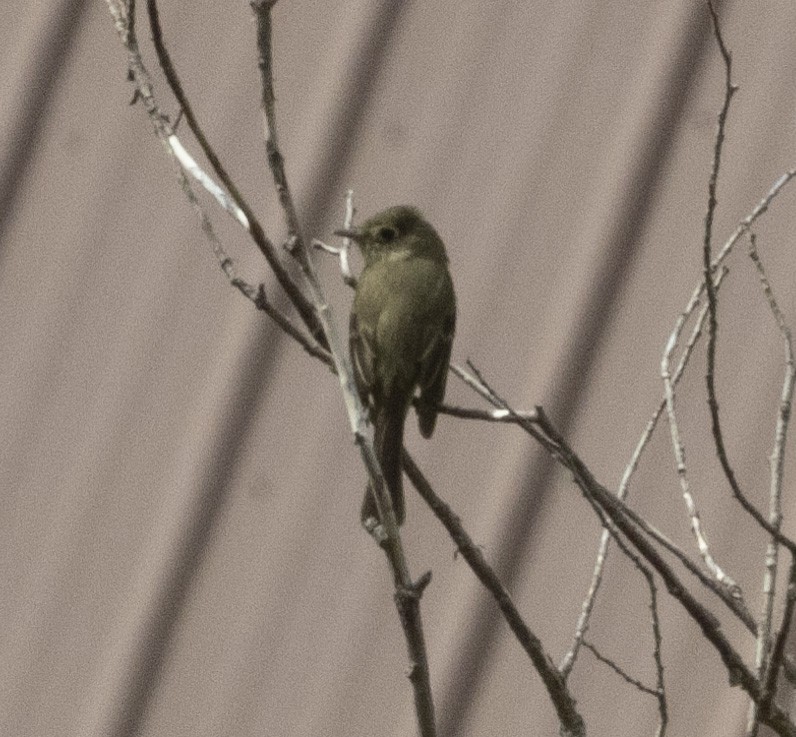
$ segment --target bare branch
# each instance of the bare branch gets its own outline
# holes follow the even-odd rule
[[[373,446],[373,431],[355,386],[348,351],[344,349],[331,316],[331,310],[321,287],[309,250],[304,242],[277,139],[271,40],[272,22],[270,13],[276,0],[254,0],[251,4],[256,17],[259,60],[262,85],[262,101],[266,126],[266,144],[269,165],[288,227],[290,251],[300,264],[313,312],[332,355],[344,398],[351,430],[371,480],[382,529],[377,533],[391,569],[395,588],[395,600],[406,642],[410,665],[408,673],[413,689],[418,726],[422,737],[436,737],[436,727],[428,661],[419,603],[427,581],[414,582],[411,578],[392,504]]]
[[[571,646],[560,666],[565,675],[569,674],[577,657],[580,642],[587,628],[601,584],[611,536],[605,529],[601,536],[589,589],[584,599]],[[616,493],[618,498],[624,500],[629,492],[630,481],[638,466],[641,456],[649,442],[666,405],[666,397],[664,396],[644,429],[623,475]],[[754,626],[754,622],[739,599],[729,596],[726,590],[717,591],[712,585],[691,562],[689,558],[678,549],[672,550],[689,570],[700,578],[705,585],[714,590],[737,615]],[[707,316],[707,308],[703,306],[671,381],[674,386],[678,384],[699,339]],[[688,320],[700,303],[701,290],[697,290],[680,316],[667,344],[676,345]],[[727,268],[721,268],[716,277],[717,290],[727,273]]]
[[[202,229],[211,244],[211,248],[222,270],[232,285],[253,303],[256,308],[264,312],[289,336],[302,346],[308,354],[321,360],[334,370],[334,364],[330,353],[291,322],[289,318],[280,311],[268,300],[264,285],[260,284],[256,287],[237,275],[234,261],[227,253],[217,236],[210,220],[192,189],[182,169],[178,168],[178,180],[191,205],[199,218]],[[177,161],[182,164],[178,156]]]
[[[604,655],[589,641],[584,638],[583,642],[583,646],[593,653],[596,659],[606,665],[625,681],[643,693],[657,697],[657,692],[631,676],[620,666],[611,659]]]
[[[774,704],[773,700],[776,693],[776,681],[785,658],[785,646],[791,631],[793,621],[796,610],[796,560],[792,560],[790,566],[788,586],[782,621],[774,643],[764,682],[763,691],[759,710],[764,715]]]
[[[660,719],[656,737],[664,737],[668,723],[668,707],[664,677],[664,668],[662,656],[662,636],[657,599],[657,588],[651,573],[647,570],[646,574],[650,593],[650,605],[654,646],[653,647],[653,656],[656,668],[656,694],[658,701]]]
[[[796,555],[796,543],[786,538],[768,522],[743,493],[728,458],[719,416],[719,407],[715,386],[716,347],[718,326],[717,315],[717,300],[712,275],[712,231],[717,201],[716,193],[725,133],[726,122],[732,97],[737,90],[731,79],[731,57],[723,41],[718,18],[711,0],[707,1],[713,25],[714,33],[725,67],[725,91],[723,104],[719,114],[713,160],[708,188],[708,202],[705,220],[703,244],[703,276],[709,309],[706,384],[713,436],[719,461],[735,497],[758,524],[780,543],[788,547],[792,555]]]
[[[628,519],[642,531],[678,558],[683,565],[707,588],[717,595],[720,599],[751,631],[756,632],[756,624],[741,599],[737,598],[734,593],[708,576],[697,567],[679,547],[620,500],[619,503]],[[480,395],[492,403],[502,411],[510,413],[515,424],[519,425],[543,446],[554,457],[558,450],[551,440],[542,433],[534,426],[540,419],[538,407],[531,420],[520,415],[505,403],[486,382],[478,370],[469,362],[475,375],[471,375],[464,369],[455,365],[451,367],[452,371]],[[567,676],[571,670],[582,635],[586,629],[585,621],[581,627],[579,622],[578,634],[572,648],[563,659],[559,669]]]
[[[708,306],[708,339],[706,381],[709,407],[711,412],[712,429],[719,460],[736,498],[744,498],[728,460],[720,424],[718,403],[715,390],[715,362],[717,330],[717,304],[716,291],[713,283],[712,254],[712,231],[717,203],[716,195],[724,141],[726,122],[732,98],[737,89],[731,81],[731,58],[721,35],[719,21],[711,0],[707,0],[714,33],[724,64],[725,72],[725,89],[723,101],[718,118],[712,165],[708,185],[708,201],[704,227],[703,246],[703,276]]]
[[[622,533],[656,570],[665,582],[670,593],[678,599],[702,628],[707,637],[714,645],[721,655],[730,672],[731,680],[759,693],[757,681],[721,631],[718,621],[711,612],[695,599],[657,551],[640,531],[647,533],[649,526],[620,500],[596,481],[587,467],[569,447],[551,423],[541,407],[537,407],[537,421],[532,424],[526,421],[520,422],[523,428],[536,439],[541,437],[540,443],[561,465],[572,473],[576,483],[586,495],[593,499]],[[470,364],[476,376],[473,386],[479,393],[497,406],[511,411],[511,407],[485,380],[483,376]]]
[[[245,218],[248,224],[247,228],[252,238],[273,271],[278,281],[297,310],[316,341],[323,345],[324,338],[311,304],[298,285],[288,273],[280,261],[276,247],[266,235],[254,212],[238,190],[204,133],[185,93],[164,42],[156,0],[147,0],[147,9],[155,47],[159,62],[169,85],[179,104],[185,119],[216,174]]]
[[[518,410],[513,414],[506,410],[500,409],[485,410],[461,407],[453,405],[441,404],[436,407],[440,414],[445,414],[463,419],[470,419],[483,421],[493,423],[516,424],[522,421],[534,422],[536,418],[536,414],[535,410],[526,411]],[[450,370],[455,373],[461,367],[454,367],[452,366]]]
[[[759,701],[761,694],[760,684],[726,636],[715,616],[694,597],[658,552],[637,528],[631,512],[622,502],[596,481],[588,468],[570,448],[548,419],[541,407],[537,407],[538,419],[535,424],[524,422],[522,427],[534,437],[542,437],[541,443],[561,465],[572,473],[575,482],[584,494],[595,501],[611,521],[632,544],[661,577],[671,595],[675,597],[698,625],[707,639],[716,649],[727,669],[731,684],[742,686],[752,698]],[[770,704],[770,711],[763,715],[763,721],[781,734],[796,737],[796,727],[775,704]],[[510,410],[509,405],[493,390],[476,370],[477,384],[486,397],[497,406]]]
[[[659,419],[666,407],[666,398],[664,394],[641,436],[621,479],[616,495],[623,499],[627,494],[630,481],[638,466],[642,454],[650,440]],[[704,306],[700,312],[696,323],[672,377],[673,386],[677,385],[685,370],[695,347],[701,336],[707,316],[708,306]],[[675,348],[688,321],[700,303],[704,284],[700,283],[699,287],[695,290],[685,308],[681,313],[666,345]],[[724,266],[714,278],[717,291],[728,272]]]
[[[288,184],[284,161],[278,141],[272,58],[272,26],[271,11],[277,0],[252,0],[251,4],[257,23],[258,64],[261,74],[261,101],[264,120],[263,126],[266,142],[266,152],[269,166],[288,229],[288,238],[292,245],[291,250],[305,269],[310,267],[306,261],[308,254],[302,233],[296,207]]]
[[[175,155],[184,169],[195,178],[198,183],[218,202],[220,206],[239,222],[246,231],[250,232],[250,223],[246,214],[229,195],[226,191],[217,185],[213,180],[198,164],[183,146],[176,134],[167,139]]]
[[[524,621],[510,595],[485,559],[481,550],[470,538],[457,515],[435,492],[409,454],[404,450],[403,468],[422,497],[445,527],[456,545],[458,550],[481,582],[494,597],[506,621],[520,644],[528,655],[541,678],[553,703],[562,726],[571,737],[585,734],[585,725],[576,708],[576,702],[568,691],[564,680],[539,640]]]
[[[286,333],[300,344],[310,354],[329,364],[330,356],[324,348],[298,328],[266,298],[264,286],[256,287],[248,283],[237,275],[233,260],[226,252],[217,236],[209,218],[204,211],[185,174],[189,173],[229,212],[246,228],[249,224],[246,214],[198,165],[182,145],[167,118],[161,111],[154,94],[150,76],[143,63],[134,30],[134,3],[129,3],[129,8],[122,3],[109,0],[108,4],[114,19],[117,31],[128,52],[128,63],[131,80],[135,85],[137,99],[143,102],[157,136],[175,167],[178,182],[199,219],[202,229],[209,241],[213,254],[230,283],[275,321]]]
[[[688,480],[685,450],[680,434],[675,407],[675,392],[671,369],[671,357],[676,344],[671,338],[662,356],[660,372],[664,385],[666,408],[670,431],[672,446],[676,461],[676,468],[682,494],[699,551],[706,566],[715,578],[740,598],[741,590],[737,583],[720,567],[711,554],[708,543]]]
[[[586,495],[587,500],[601,520],[605,534],[610,535],[622,552],[645,577],[650,594],[650,606],[653,641],[653,655],[656,671],[656,689],[650,689],[631,677],[618,666],[598,653],[595,648],[586,641],[584,632],[580,634],[579,644],[587,647],[600,659],[614,669],[622,676],[642,690],[656,697],[659,713],[659,723],[655,737],[664,737],[668,724],[668,705],[664,679],[664,669],[662,657],[662,637],[657,599],[657,589],[652,571],[645,565],[637,554],[632,551],[622,538],[614,523],[609,519],[605,512],[594,499]],[[562,673],[566,679],[570,672]]]
[[[720,656],[727,670],[731,685],[739,685],[758,703],[762,696],[761,685],[722,630],[720,623],[712,613],[695,598],[654,547],[639,530],[637,517],[625,504],[596,481],[588,468],[571,449],[546,416],[541,407],[537,407],[538,420],[534,423],[521,422],[522,427],[535,438],[541,438],[540,443],[562,466],[572,473],[574,481],[584,494],[595,502],[616,527],[655,570],[664,582],[670,594],[679,601]],[[783,736],[796,737],[796,727],[785,712],[772,701],[761,714],[761,721]],[[488,384],[480,373],[474,370],[476,376],[473,388],[495,405],[510,410],[509,406]]]
[[[718,651],[727,668],[732,683],[738,683],[756,697],[759,693],[759,684],[721,630],[720,624],[713,614],[695,599],[654,548],[632,523],[625,505],[595,480],[590,471],[569,447],[547,418],[542,410],[538,407],[539,417],[538,425],[558,449],[556,457],[563,466],[572,472],[576,483],[584,493],[591,496],[616,526],[658,573],[666,584],[669,591],[686,609],[702,630],[706,637]]]
[[[785,372],[776,423],[774,446],[770,459],[769,522],[778,532],[781,528],[782,512],[781,497],[784,472],[784,454],[793,401],[794,381],[794,355],[790,330],[775,297],[758,250],[754,233],[750,233],[749,255],[756,268],[764,294],[777,327],[782,334],[785,352]],[[779,655],[769,663],[769,656],[779,554],[779,546],[773,537],[768,543],[765,561],[765,571],[763,585],[763,604],[758,622],[758,631],[756,653],[756,664],[759,677],[764,680],[766,693],[773,693],[784,650],[775,648]],[[754,731],[757,720],[757,705],[751,709],[748,731]],[[782,633],[789,631],[789,625],[783,624],[777,640],[782,639]],[[786,603],[786,615],[788,619],[793,615],[787,611],[792,605],[789,599]],[[789,587],[788,598],[792,594]]]

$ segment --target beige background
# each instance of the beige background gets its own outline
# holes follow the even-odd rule
[[[0,734],[19,737],[412,735],[415,729],[402,640],[384,559],[357,524],[364,474],[349,435],[336,381],[227,285],[140,106],[131,107],[125,57],[104,2],[3,2],[0,10]],[[460,303],[454,361],[471,358],[517,408],[542,404],[603,482],[614,487],[660,395],[659,362],[665,340],[699,277],[701,229],[722,72],[702,2],[425,2],[281,0],[275,11],[276,78],[283,150],[307,232],[327,239],[341,221],[344,191],[352,186],[363,217],[391,203],[415,203],[448,243]],[[442,417],[432,441],[422,441],[411,421],[406,444],[502,575],[530,624],[556,661],[566,652],[589,579],[599,528],[574,486],[517,430]],[[440,729],[443,736],[557,734],[555,716],[535,672],[429,510],[410,491],[405,539],[413,572],[434,571],[423,604]],[[782,172],[795,165],[796,5],[787,0],[721,6],[740,90],[731,113],[715,233],[721,242]],[[247,3],[163,2],[163,22],[174,60],[211,139],[275,240],[284,234],[262,151],[253,22]],[[781,343],[741,243],[721,296],[718,385],[730,452],[748,495],[766,509],[767,469],[782,371]],[[681,419],[695,491],[716,557],[744,586],[748,603],[757,613],[765,539],[732,503],[707,443],[703,347],[680,391]],[[741,735],[747,703],[676,603],[661,591],[672,735]],[[653,683],[646,591],[633,567],[614,555],[589,637],[636,676]],[[592,736],[653,734],[657,707],[584,652],[570,684]],[[635,506],[692,551],[665,426],[659,429],[633,488]],[[796,316],[796,190],[785,192],[758,230],[761,249],[786,315]],[[215,215],[224,242],[249,280],[273,282],[264,264],[232,222]],[[350,297],[328,259],[321,269],[343,327]],[[452,378],[449,402],[481,407],[479,399]],[[754,643],[721,612],[750,663]],[[792,533],[796,498],[787,474],[786,529]],[[177,112],[157,74],[158,93],[172,117]]]

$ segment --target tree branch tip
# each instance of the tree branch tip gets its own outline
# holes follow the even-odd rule
[[[255,300],[255,304],[258,309],[264,310],[266,305],[268,304],[267,296],[265,290],[264,284],[260,283],[257,287],[257,295]]]
[[[362,521],[362,525],[365,530],[383,550],[389,538],[384,526],[376,518],[371,516]]]
[[[294,255],[296,252],[299,242],[299,237],[295,234],[291,234],[288,239],[284,242],[283,247],[289,254]]]
[[[427,569],[412,585],[412,586],[405,591],[405,595],[406,595],[419,600],[422,596],[425,590],[432,580],[432,571]]]
[[[414,682],[418,678],[419,668],[417,663],[411,663],[405,668],[404,675],[409,681]]]
[[[540,423],[548,423],[549,425],[549,420],[546,413],[541,405],[534,405],[533,410],[536,413],[537,419],[536,421]]]
[[[312,247],[318,250],[337,256],[341,253],[341,249],[330,245],[319,239],[313,238],[311,242]]]

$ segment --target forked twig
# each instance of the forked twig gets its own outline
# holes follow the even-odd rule
[[[236,205],[244,215],[247,222],[250,235],[265,258],[281,286],[296,309],[315,340],[324,347],[324,337],[311,303],[280,261],[277,249],[273,243],[266,235],[253,210],[237,188],[218,157],[203,130],[185,93],[164,42],[156,0],[147,0],[148,14],[157,56],[168,83],[180,106],[181,111],[213,169]]]

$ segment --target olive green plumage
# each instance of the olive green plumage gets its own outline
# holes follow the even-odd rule
[[[436,424],[437,406],[444,396],[456,315],[455,297],[444,244],[434,229],[414,207],[398,206],[380,212],[352,231],[337,231],[357,242],[364,259],[364,267],[358,281],[350,321],[350,348],[356,384],[363,402],[368,406],[375,431],[375,448],[392,501],[398,523],[403,523],[405,516],[401,469],[401,456],[405,418],[415,393],[419,390],[418,420],[421,434],[429,438]],[[362,519],[378,518],[375,502],[368,485],[362,509]]]

